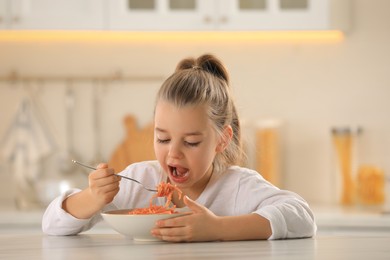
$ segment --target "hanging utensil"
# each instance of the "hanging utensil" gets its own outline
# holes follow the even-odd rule
[[[66,82],[65,105],[65,123],[66,133],[65,144],[65,148],[61,156],[60,171],[63,174],[68,174],[73,173],[79,169],[68,163],[71,158],[78,158],[75,152],[74,145],[73,147],[74,129],[73,120],[75,101],[72,82],[70,80]]]
[[[90,163],[90,164],[95,165],[103,161],[101,153],[101,137],[102,139],[101,130],[101,122],[100,118],[101,114],[100,105],[101,107],[100,96],[103,82],[98,80],[94,80],[96,81],[93,81],[92,92],[92,114],[94,134],[94,145],[95,143],[94,152],[94,156]]]

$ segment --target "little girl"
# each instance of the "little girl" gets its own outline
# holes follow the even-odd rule
[[[163,240],[175,242],[186,241],[246,240],[259,239],[277,239],[311,237],[317,232],[313,214],[306,202],[297,194],[279,189],[268,182],[257,171],[237,166],[242,158],[240,123],[230,90],[228,73],[222,62],[212,55],[203,55],[196,59],[184,59],[178,65],[175,72],[163,83],[156,97],[154,120],[154,149],[157,160],[135,163],[128,166],[121,174],[138,180],[148,187],[155,187],[162,182],[168,182],[177,186],[185,194],[181,201],[176,193],[171,201],[179,208],[186,207],[192,213],[172,219],[158,221],[151,231],[152,235]],[[139,208],[147,207],[152,194],[142,188],[139,184],[126,180],[121,180],[107,164],[101,164],[89,176],[89,185],[85,190],[72,189],[55,199],[48,207],[44,215],[42,226],[45,233],[53,235],[73,235],[87,230],[102,219],[100,213],[107,210]],[[158,198],[156,204],[165,205],[164,198]]]

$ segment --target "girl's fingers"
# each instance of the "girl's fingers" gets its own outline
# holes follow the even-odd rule
[[[95,168],[100,169],[108,168],[108,164],[104,163],[99,163],[101,164],[97,164],[99,165]]]
[[[156,223],[156,227],[161,228],[182,227],[186,226],[188,214],[189,215],[193,214],[190,211],[187,215],[178,217],[161,220],[158,220]]]
[[[108,171],[99,171],[99,170],[94,172],[89,175],[89,180],[90,182],[94,182],[98,185],[97,186],[106,184],[107,183],[112,183],[119,182],[120,178],[120,177]]]
[[[102,178],[109,177],[107,176],[115,175],[116,177],[114,170],[115,169],[109,168],[105,169],[99,169],[95,171],[90,174],[91,178],[97,179]],[[118,176],[117,176],[118,178],[120,177]]]
[[[178,242],[185,241],[189,241],[189,239],[186,234],[188,233],[184,230],[187,228],[183,227],[178,227],[176,228],[165,228],[153,229],[151,230],[151,234],[155,237],[156,237],[165,241]]]
[[[187,196],[184,196],[184,200],[183,200],[186,205],[191,211],[196,212],[202,212],[204,207],[191,199]]]
[[[120,177],[114,175],[107,177],[98,179],[94,179],[90,180],[90,182],[89,186],[92,188],[102,188],[108,186],[119,186],[119,183]]]

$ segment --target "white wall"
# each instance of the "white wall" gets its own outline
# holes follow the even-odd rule
[[[363,126],[365,133],[364,158],[383,167],[390,175],[390,122],[388,114],[390,110],[390,18],[390,0],[354,0],[352,12],[352,28],[341,43],[238,42],[151,42],[143,43],[119,42],[115,43],[89,42],[0,42],[0,76],[15,70],[23,74],[50,75],[60,75],[108,74],[120,69],[125,74],[136,74],[166,77],[172,72],[177,62],[184,57],[200,55],[207,52],[216,54],[225,62],[230,71],[234,90],[241,117],[249,123],[268,117],[283,119],[284,125],[284,187],[297,192],[311,202],[331,203],[334,190],[334,163],[330,132],[332,126],[348,124]],[[114,148],[123,138],[122,118],[127,113],[135,114],[142,125],[152,120],[154,95],[161,81],[118,83],[101,88],[102,152],[103,158],[107,159]],[[79,159],[89,163],[94,159],[95,152],[91,97],[93,93],[91,83],[74,84],[76,99],[75,106],[75,148]],[[65,126],[64,83],[54,83],[33,87],[50,129],[58,143],[56,154],[65,148]],[[23,91],[22,87],[10,87],[3,84],[0,89],[0,137],[4,136],[14,114]],[[0,169],[0,201],[11,202],[14,195],[12,176],[7,166],[2,162]],[[55,174],[58,158],[53,155],[46,174]]]

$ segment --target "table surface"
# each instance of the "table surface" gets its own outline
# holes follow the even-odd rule
[[[335,260],[340,259],[344,260],[349,259],[390,259],[390,234],[386,233],[382,234],[348,235],[318,235],[314,238],[267,241],[206,242],[200,243],[137,242],[115,233],[87,233],[75,236],[50,236],[37,232],[25,232],[21,231],[13,234],[9,233],[0,233],[0,259],[55,259],[155,259],[254,259],[330,259]]]
[[[50,236],[43,234],[40,228],[41,212],[34,214],[28,213],[24,214],[12,212],[7,213],[3,211],[0,215],[0,253],[0,259],[26,259],[30,260],[39,259],[125,259],[250,259],[295,259],[299,260],[310,259],[333,259],[352,260],[367,259],[371,260],[380,259],[390,259],[390,215],[384,215],[360,214],[356,216],[349,212],[343,212],[343,214],[319,215],[319,231],[316,238],[269,241],[250,241],[191,243],[139,242],[128,239],[112,230],[103,221],[91,230],[83,234],[75,236]]]

